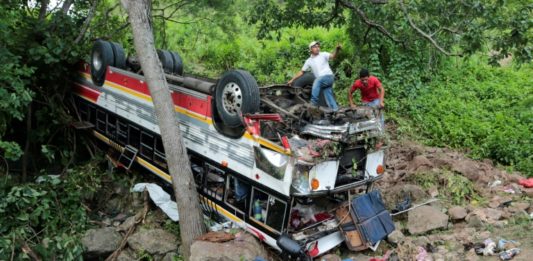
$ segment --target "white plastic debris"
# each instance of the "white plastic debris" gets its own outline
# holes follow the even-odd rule
[[[175,221],[179,221],[179,215],[176,202],[172,201],[170,195],[164,191],[161,187],[156,184],[150,183],[138,183],[133,186],[132,192],[142,192],[146,189],[148,192],[150,197],[153,201],[171,220]]]
[[[502,184],[503,183],[499,180],[495,180],[495,181],[491,183],[489,187],[492,188],[493,188]]]

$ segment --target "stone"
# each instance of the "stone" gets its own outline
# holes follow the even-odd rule
[[[437,197],[439,194],[438,188],[434,186],[432,188],[431,186],[428,190],[429,195],[433,198]]]
[[[522,192],[523,193],[528,196],[528,197],[533,198],[533,188],[526,188],[522,187],[520,188]]]
[[[103,227],[105,228],[91,229],[87,230],[81,240],[83,246],[85,250],[84,254],[88,259],[102,257],[106,257],[118,248],[122,239],[122,237],[114,228],[110,227]]]
[[[240,235],[234,240],[222,243],[218,243],[205,241],[194,241],[191,247],[191,252],[190,261],[217,260],[253,260],[257,257],[261,257],[269,261],[269,254],[260,242],[253,236],[247,233],[240,233]]]
[[[170,252],[166,254],[162,259],[162,261],[171,261],[178,260],[179,255],[177,253],[173,252]]]
[[[477,208],[479,209],[475,209],[470,213],[468,214],[466,218],[467,222],[471,222],[470,220],[475,217],[479,218],[479,220],[485,223],[492,224],[493,224],[497,221],[502,217],[503,211],[499,210],[500,209],[484,208]]]
[[[393,244],[397,244],[401,242],[402,242],[405,237],[403,233],[400,230],[396,229],[387,236],[387,240],[388,242]]]
[[[127,249],[123,249],[117,258],[117,261],[133,261],[137,260],[132,252]]]
[[[420,187],[416,185],[409,184],[405,184],[401,186],[394,186],[387,189],[383,191],[383,199],[389,209],[393,209],[399,201],[403,201],[406,194],[411,198],[411,202],[416,202],[421,201],[427,198],[426,192]]]
[[[407,225],[409,233],[414,234],[422,234],[431,230],[447,227],[448,221],[448,215],[444,214],[437,209],[433,207],[429,206],[422,206],[411,210],[408,214],[408,223]]]
[[[527,210],[530,206],[531,205],[527,202],[518,202],[510,204],[517,209],[523,211]]]
[[[178,246],[178,242],[176,236],[167,231],[162,229],[157,228],[155,229],[143,229],[135,233],[129,237],[127,241],[130,248],[137,252],[145,251],[150,254],[154,255],[163,255],[169,252],[176,250]]]
[[[454,206],[448,210],[448,214],[452,220],[460,220],[464,219],[467,215],[467,212],[465,208],[458,206]]]
[[[478,238],[484,240],[490,238],[491,233],[489,232],[491,231],[483,231],[478,234]]]
[[[124,232],[128,231],[135,223],[135,216],[130,216],[121,224],[117,227],[117,231]]]
[[[415,237],[417,238],[413,239],[413,243],[417,246],[423,246],[425,247],[429,242],[430,244],[430,241],[428,237],[424,236],[419,236],[421,237]]]
[[[419,155],[415,157],[414,157],[412,161],[410,163],[409,161],[408,168],[409,170],[414,172],[419,171],[425,171],[430,170],[433,166],[432,162],[423,155]]]

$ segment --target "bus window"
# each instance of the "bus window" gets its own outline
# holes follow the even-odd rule
[[[80,117],[82,121],[89,121],[89,109],[88,105],[84,102],[83,101],[79,101],[78,110]]]
[[[141,131],[141,141],[140,154],[150,159],[154,158],[153,157],[154,137],[154,136],[148,133],[143,131],[142,133]]]
[[[135,127],[136,126],[129,125],[129,145],[130,145],[135,148],[139,149],[140,141],[140,132],[139,128]]]
[[[275,197],[271,196],[269,197],[268,208],[268,213],[266,219],[266,224],[271,227],[278,231],[282,231],[283,225],[285,220],[286,208],[287,205],[286,202],[280,200]]]
[[[121,120],[117,120],[117,137],[120,144],[126,145],[128,142],[128,125]]]
[[[206,186],[203,190],[207,192],[207,194],[213,197],[218,200],[222,201],[224,193],[225,178],[224,177],[225,173],[221,170],[209,164],[206,164]]]
[[[94,106],[90,105],[87,107],[89,108],[88,113],[89,111],[89,122],[93,124],[94,125],[96,125],[96,108]]]
[[[97,110],[96,121],[96,129],[103,133],[107,132],[106,131],[106,121],[107,121],[105,112],[101,110]]]
[[[270,227],[279,232],[282,231],[285,220],[286,211],[287,203],[281,200],[258,189],[253,188],[252,199],[252,203],[250,211],[250,216],[255,220],[263,223]]]
[[[107,131],[106,133],[111,137],[116,137],[116,124],[117,120],[115,116],[111,114],[110,113],[107,117]]]
[[[278,179],[283,179],[287,165],[289,157],[285,155],[272,150],[260,147],[254,147],[254,152],[256,167],[260,169],[266,173]]]
[[[245,211],[245,207],[247,202],[249,201],[248,196],[250,193],[250,185],[242,180],[233,176],[228,176],[228,180],[226,190],[226,203],[241,211]]]
[[[162,140],[160,136],[157,136],[155,140],[154,156],[154,160],[157,164],[166,169],[169,166],[167,166],[165,154],[164,149],[162,142]]]

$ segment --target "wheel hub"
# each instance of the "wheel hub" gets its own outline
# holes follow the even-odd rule
[[[102,65],[102,58],[100,52],[96,51],[93,54],[93,65],[95,69],[97,71],[101,69]]]
[[[233,82],[230,82],[225,85],[222,92],[222,104],[224,109],[227,113],[231,115],[235,115],[239,113],[241,111],[242,103],[242,93],[241,89],[239,85]]]

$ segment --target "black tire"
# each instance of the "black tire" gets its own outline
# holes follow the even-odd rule
[[[183,62],[180,55],[178,53],[174,52],[170,52],[171,55],[173,59],[173,65],[174,63],[173,69],[173,73],[179,75],[183,75]]]
[[[158,50],[157,52],[164,71],[166,73],[172,73],[174,69],[174,64],[172,56],[169,51],[165,50]]]
[[[91,77],[94,84],[98,86],[102,86],[105,81],[106,75],[106,71],[108,66],[113,65],[114,61],[114,55],[112,46],[109,42],[101,40],[97,40],[93,46],[91,57]]]
[[[218,82],[215,92],[215,98],[216,108],[223,123],[229,127],[235,127],[242,126],[241,114],[254,113],[258,111],[260,103],[259,89],[256,81],[252,75],[248,72],[243,70],[233,70],[225,73]]]
[[[110,42],[111,45],[113,49],[114,57],[114,61],[112,66],[122,69],[126,69],[126,56],[123,47],[118,43],[114,42]]]
[[[304,72],[304,74],[300,77],[295,80],[294,81],[292,84],[293,87],[303,87],[312,86],[313,83],[315,79],[315,77],[312,72]]]

